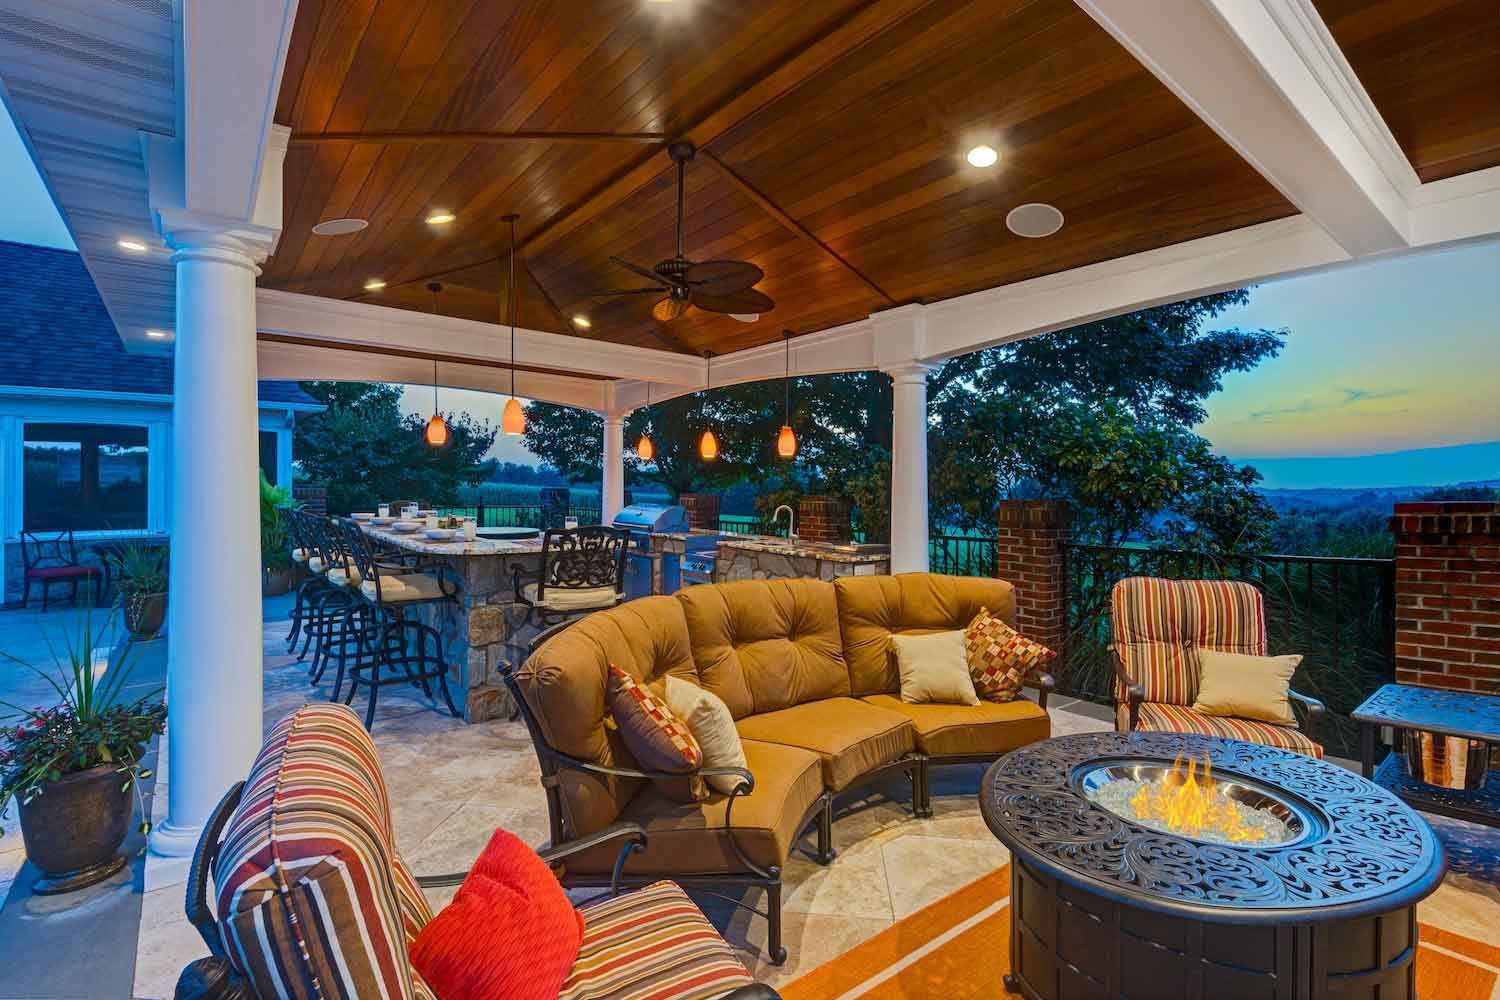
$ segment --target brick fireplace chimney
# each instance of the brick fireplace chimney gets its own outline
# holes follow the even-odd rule
[[[1489,501],[1397,503],[1389,523],[1395,538],[1396,680],[1403,683],[1500,695],[1500,503]]]
[[[1006,500],[1000,502],[998,511],[997,558],[996,576],[1016,586],[1017,604],[1017,630],[1062,654],[1064,648],[1066,621],[1064,580],[1064,546],[1070,538],[1071,510],[1065,501],[1034,501]]]

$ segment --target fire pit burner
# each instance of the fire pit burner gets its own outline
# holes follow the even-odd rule
[[[1319,999],[1354,996],[1409,1000],[1415,996],[1416,904],[1440,884],[1444,868],[1443,855],[1427,823],[1385,789],[1335,765],[1284,750],[1225,739],[1174,733],[1103,733],[1059,737],[1015,750],[990,768],[981,787],[981,808],[988,826],[1012,852],[1011,970],[1006,988],[1032,1000],[1079,997]]]

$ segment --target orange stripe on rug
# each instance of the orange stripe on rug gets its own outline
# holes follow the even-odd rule
[[[1010,906],[1009,901],[1009,866],[1005,866],[900,921],[858,946],[779,989],[784,1000],[972,1000],[1007,996],[1000,979],[1009,969]],[[1443,1000],[1490,1000],[1500,980],[1500,948],[1422,922],[1417,957],[1418,996]]]

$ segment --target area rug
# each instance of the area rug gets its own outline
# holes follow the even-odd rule
[[[835,959],[778,989],[784,1000],[975,1000],[1005,996],[1000,977],[1009,969],[1010,873],[1006,865],[902,920]],[[1443,1000],[1490,1000],[1500,978],[1500,948],[1423,923],[1417,961],[1418,995]]]

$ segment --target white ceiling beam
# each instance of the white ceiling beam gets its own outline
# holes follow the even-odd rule
[[[1083,8],[1289,200],[1328,232],[1343,249],[1356,256],[1399,249],[1410,245],[1409,199],[1417,180],[1392,138],[1308,0],[1075,0]]]
[[[259,331],[327,341],[334,345],[373,350],[424,351],[493,362],[510,360],[510,329],[497,324],[261,288],[257,292],[257,323]],[[618,344],[576,336],[518,328],[515,357],[519,364],[612,379],[639,379],[685,386],[702,386],[704,360],[684,354]]]

